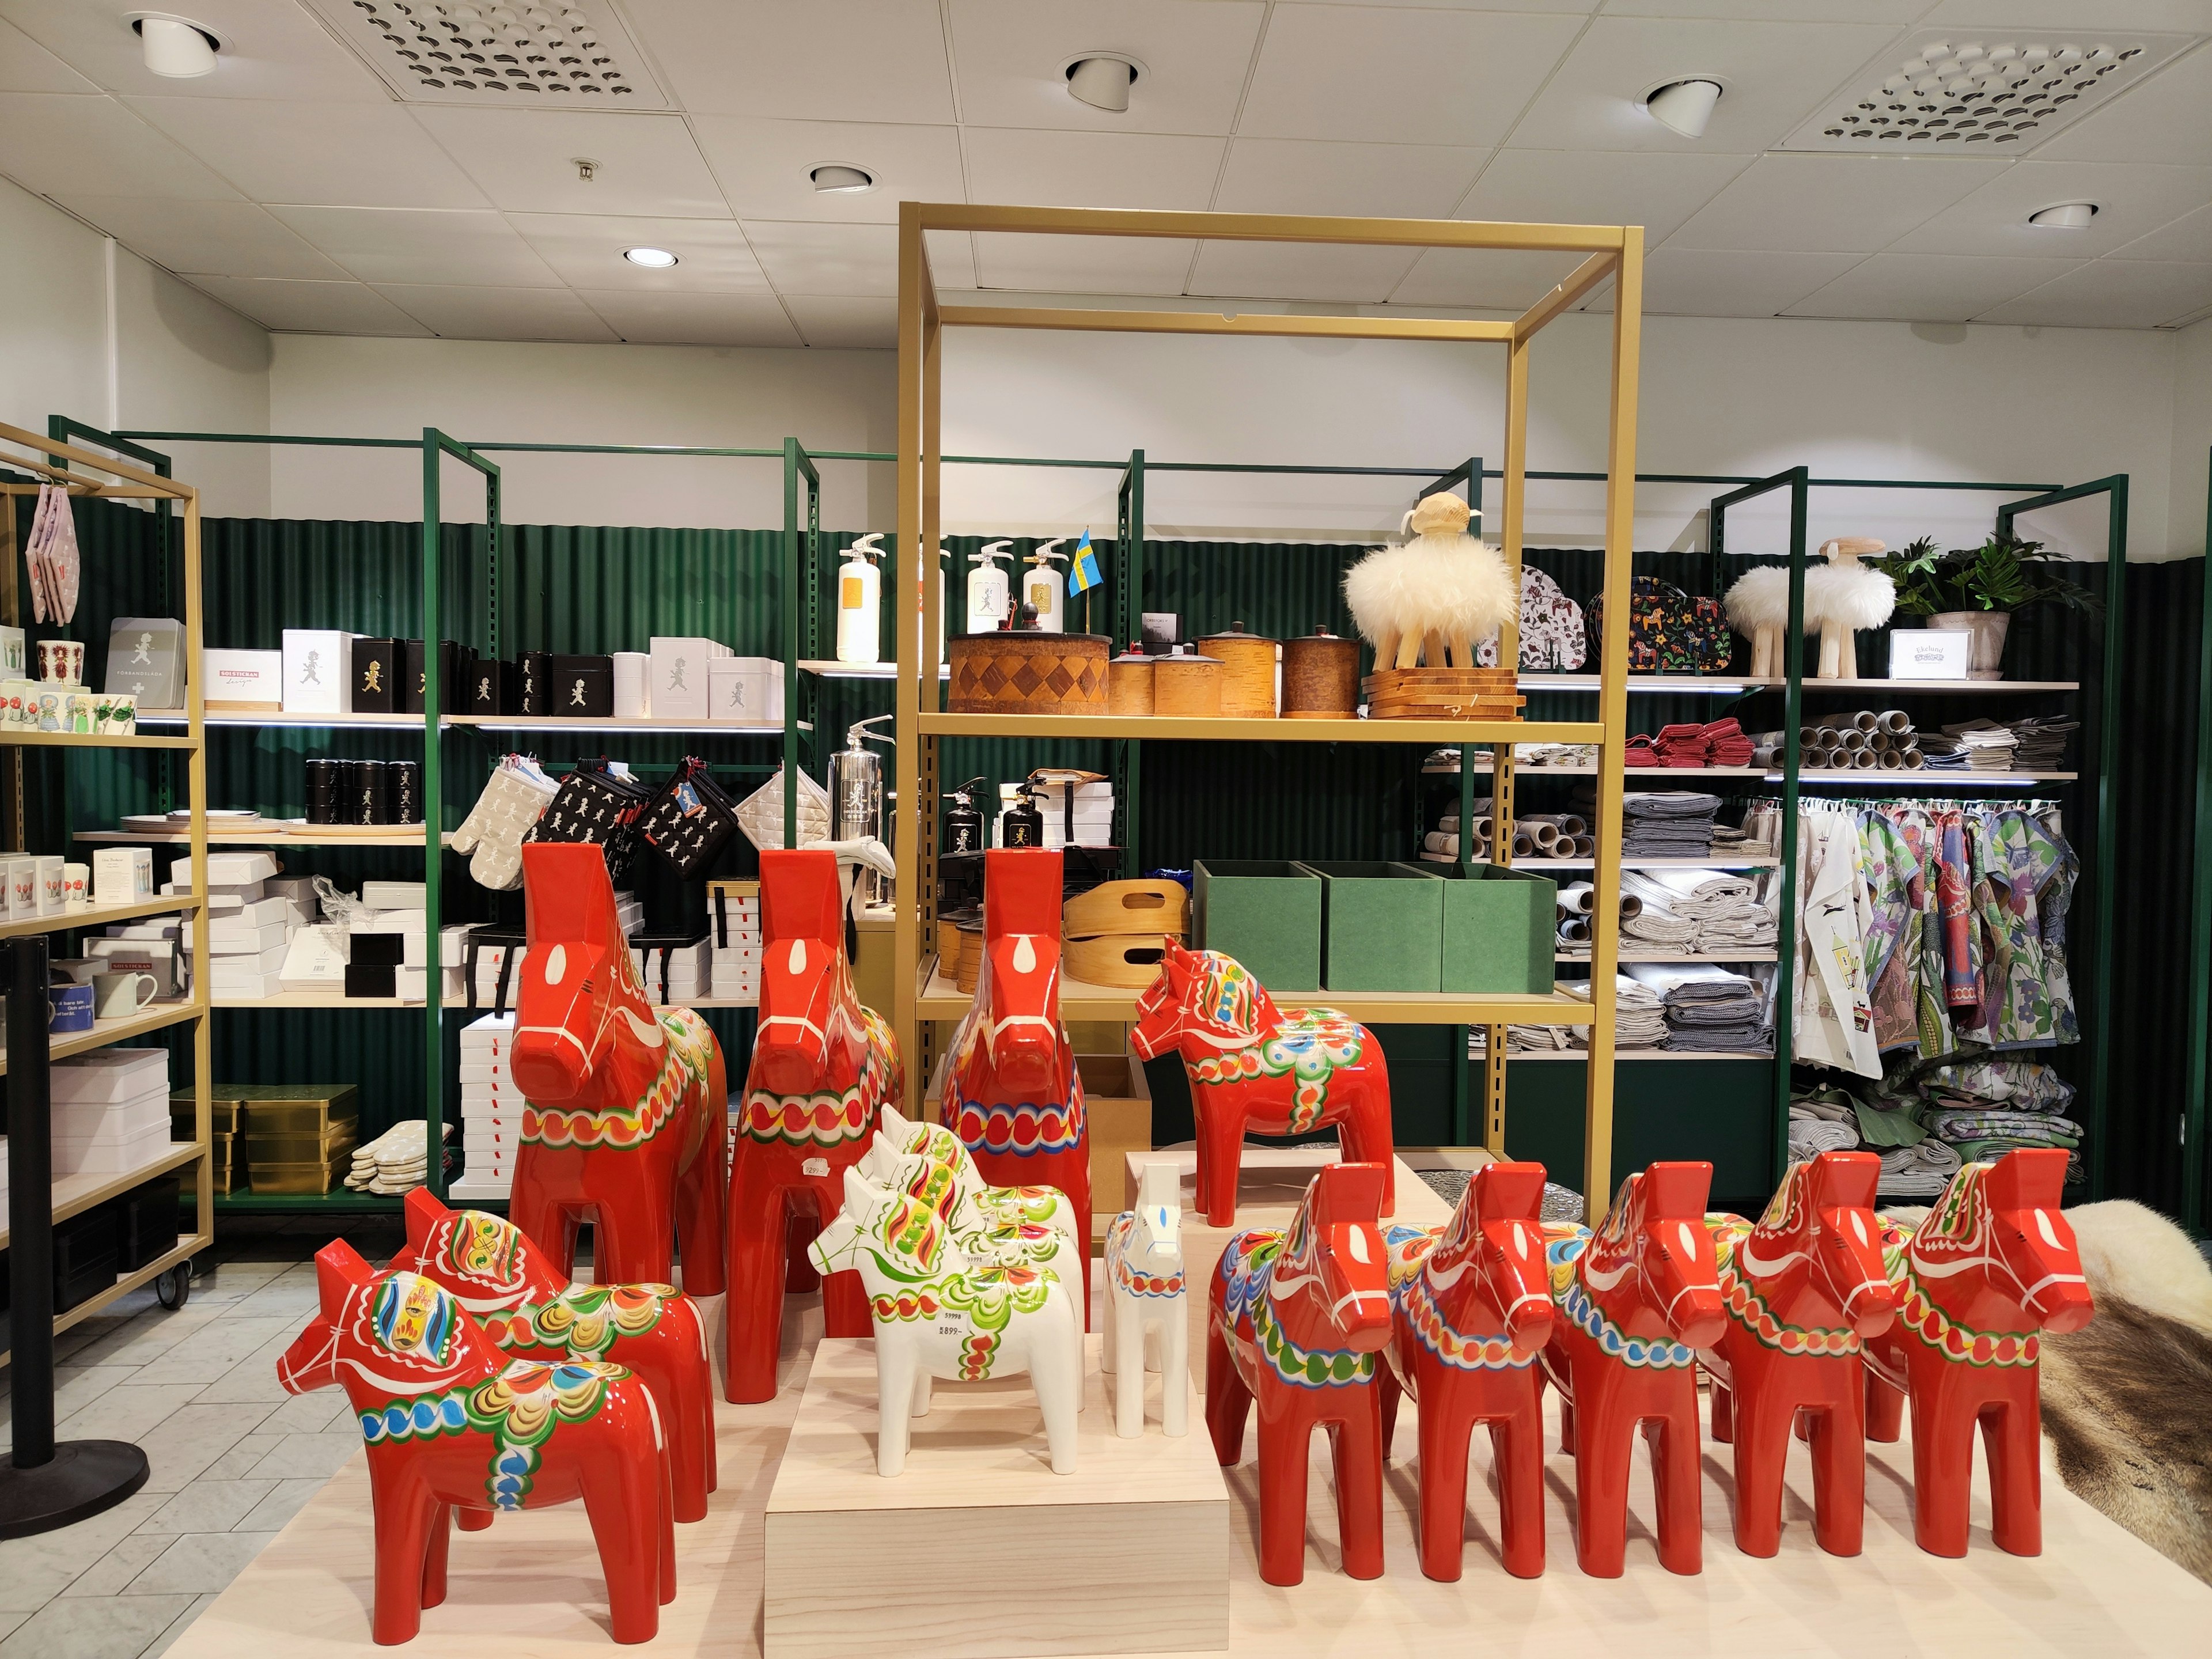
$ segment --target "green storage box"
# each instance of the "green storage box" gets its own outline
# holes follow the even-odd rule
[[[1547,877],[1480,862],[1463,876],[1457,864],[1437,866],[1444,877],[1441,989],[1452,993],[1549,994],[1553,988],[1557,946],[1557,883]]]
[[[1322,988],[1322,881],[1305,866],[1285,860],[1200,860],[1194,862],[1193,939],[1197,946],[1229,955],[1247,969],[1272,995],[1316,992]]]
[[[1323,989],[1334,991],[1437,992],[1441,985],[1445,881],[1430,871],[1401,862],[1359,861],[1302,864],[1320,878],[1322,896]]]

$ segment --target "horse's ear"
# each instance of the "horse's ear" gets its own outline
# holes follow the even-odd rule
[[[417,1255],[425,1248],[435,1226],[453,1212],[425,1187],[416,1187],[410,1191],[404,1203],[408,1244]]]
[[[1175,1163],[1157,1159],[1142,1164],[1139,1178],[1138,1204],[1145,1207],[1180,1207],[1180,1169]]]
[[[1710,1162],[1654,1162],[1644,1174],[1645,1217],[1649,1219],[1701,1219],[1705,1211],[1712,1173]]]
[[[1323,1166],[1316,1174],[1309,1200],[1312,1224],[1321,1226],[1379,1222],[1388,1171],[1380,1163],[1343,1163]]]
[[[2018,1148],[1996,1159],[1985,1178],[1987,1199],[1992,1210],[2056,1209],[2061,1206],[2069,1155],[2064,1150]]]
[[[537,842],[522,848],[526,934],[532,941],[591,940],[627,951],[604,853],[594,844],[585,842]]]
[[[864,1214],[885,1189],[869,1181],[856,1166],[848,1165],[843,1176],[844,1206],[848,1213],[856,1220]]]
[[[335,1325],[342,1316],[347,1298],[353,1290],[374,1279],[374,1273],[348,1242],[338,1238],[323,1248],[315,1256],[320,1305],[323,1316]]]
[[[1485,1221],[1516,1219],[1534,1222],[1540,1219],[1540,1211],[1547,1172],[1541,1163],[1499,1161],[1486,1164],[1475,1171],[1473,1179],[1478,1215]]]
[[[838,942],[842,939],[842,899],[836,854],[826,848],[768,849],[761,854],[763,934],[764,946],[793,938]]]
[[[910,1139],[915,1125],[908,1120],[891,1104],[884,1103],[880,1109],[878,1136],[890,1136],[896,1150],[902,1150]]]
[[[984,902],[986,939],[994,939],[1012,933],[1041,934],[1057,939],[1060,928],[1064,881],[1064,854],[1058,850],[992,848],[986,851]]]
[[[1812,1189],[1809,1200],[1814,1208],[1872,1208],[1876,1201],[1881,1164],[1877,1154],[1859,1151],[1830,1151],[1819,1153],[1812,1161],[1809,1174]]]

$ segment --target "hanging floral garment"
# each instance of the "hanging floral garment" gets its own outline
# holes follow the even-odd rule
[[[2079,1030],[2064,953],[2063,923],[2077,861],[2071,850],[2037,818],[2018,809],[2003,808],[1980,814],[1972,836],[1977,917],[1986,939],[1974,1024],[1965,1033],[1995,1048],[2021,1048],[2079,1041]],[[2045,904],[2056,903],[2055,927],[2045,923]]]
[[[1879,1077],[1882,1073],[1867,984],[1864,935],[1870,907],[1858,866],[1859,836],[1855,816],[1831,810],[1808,811],[1800,831],[1801,934],[1796,988],[1794,1048],[1798,1058],[1828,1064],[1863,1076]]]
[[[1944,1003],[1954,1011],[1979,1007],[1980,939],[1973,922],[1973,863],[1966,813],[1954,807],[1933,813],[1937,843],[1934,853],[1942,943]]]
[[[1926,887],[1918,841],[1909,835],[1905,824],[1884,813],[1867,813],[1859,823],[1861,862],[1867,891],[1869,921],[1864,939],[1867,983],[1874,1013],[1875,1043],[1881,1050],[1917,1046],[1919,1036],[1917,996],[1921,916],[1917,890]]]

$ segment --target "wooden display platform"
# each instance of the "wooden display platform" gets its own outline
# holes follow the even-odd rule
[[[1086,1339],[1085,1407],[1079,1419],[1078,1468],[1066,1477],[1051,1473],[1036,1398],[1025,1375],[976,1384],[937,1384],[930,1415],[915,1422],[904,1473],[889,1480],[876,1473],[877,1379],[872,1340],[832,1340],[820,1343],[767,1509],[763,1634],[767,1659],[846,1659],[872,1651],[943,1659],[1218,1650],[1228,1640],[1231,1504],[1194,1400],[1188,1435],[1171,1439],[1158,1432],[1160,1378],[1147,1376],[1148,1433],[1129,1440],[1114,1435],[1112,1395],[1098,1370],[1099,1338]]]
[[[1209,1286],[1230,1237],[1252,1229],[1287,1229],[1317,1169],[1340,1160],[1340,1148],[1333,1144],[1281,1148],[1246,1145],[1242,1160],[1237,1219],[1231,1228],[1211,1228],[1195,1206],[1196,1152],[1188,1146],[1127,1153],[1128,1190],[1137,1191],[1143,1164],[1169,1160],[1179,1166],[1187,1310],[1189,1322],[1189,1362],[1193,1385],[1203,1395]],[[1395,1213],[1385,1221],[1421,1227],[1448,1223],[1452,1208],[1400,1158],[1395,1160]]]

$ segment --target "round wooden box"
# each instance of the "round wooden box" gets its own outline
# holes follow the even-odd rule
[[[1115,715],[1148,716],[1155,714],[1154,659],[1136,651],[1112,658],[1108,665],[1109,711]]]
[[[1154,714],[1160,716],[1218,718],[1222,714],[1222,662],[1209,657],[1173,655],[1154,658]]]
[[[1354,718],[1358,713],[1359,641],[1317,629],[1314,634],[1284,641],[1282,716],[1291,719]]]
[[[1224,663],[1219,714],[1226,718],[1273,718],[1276,713],[1277,641],[1246,633],[1242,622],[1234,622],[1226,632],[1207,636],[1197,641],[1208,655]]]
[[[1107,714],[1110,640],[1100,635],[1016,630],[951,635],[947,642],[951,670],[949,707],[953,713],[1049,714]]]

